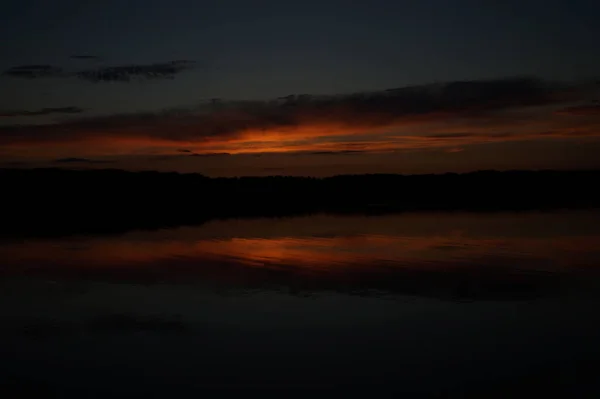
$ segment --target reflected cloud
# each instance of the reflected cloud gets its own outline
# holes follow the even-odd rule
[[[76,322],[61,320],[43,319],[39,319],[31,321],[11,329],[15,332],[22,336],[36,338],[48,338],[70,334],[124,333],[129,332],[136,332],[181,333],[186,331],[191,327],[177,318],[168,318],[157,316],[151,316],[138,314],[134,315],[132,314],[118,313],[119,314],[111,314],[101,315],[82,321]]]
[[[384,292],[402,295],[421,295],[454,300],[525,299],[562,292],[583,273],[595,273],[600,260],[600,232],[516,236],[499,234],[497,229],[473,235],[463,229],[405,234],[375,233],[361,234],[346,232],[324,234],[312,229],[296,235],[285,235],[214,237],[214,231],[204,238],[198,235],[204,227],[169,231],[100,238],[75,238],[59,240],[38,240],[0,245],[0,257],[4,260],[0,271],[4,276],[25,275],[58,276],[70,278],[114,279],[124,281],[186,282],[212,281],[230,287],[280,290],[290,286],[295,292],[303,294],[330,290],[365,295]],[[360,218],[355,218],[355,229],[359,229]],[[544,217],[550,221],[557,217],[550,214]],[[220,222],[214,222],[212,229],[218,228]]]
[[[140,331],[167,332],[183,332],[186,328],[184,323],[177,319],[170,319],[158,317],[122,314],[110,314],[97,317],[87,324],[87,328],[94,332],[105,332]]]

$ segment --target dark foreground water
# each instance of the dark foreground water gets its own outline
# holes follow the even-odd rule
[[[297,218],[217,221],[193,228],[138,232],[108,237],[75,237],[47,240],[7,241],[0,243],[0,382],[2,397],[179,397],[210,391],[225,395],[235,392],[291,390],[313,395],[398,393],[411,397],[557,397],[599,397],[600,383],[600,211],[567,211],[547,213],[422,213],[365,217],[339,217],[322,215]]]

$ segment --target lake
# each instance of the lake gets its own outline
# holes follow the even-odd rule
[[[596,381],[600,363],[600,210],[581,211],[469,213],[412,213],[371,216],[316,215],[290,218],[220,220],[193,227],[133,232],[110,236],[75,236],[48,239],[8,240],[0,241],[0,376],[4,388],[25,394],[87,397],[115,395],[153,397],[211,390],[315,390],[319,392],[392,392],[417,397],[473,395],[477,397],[531,396],[559,392],[580,397],[600,394],[600,384]]]

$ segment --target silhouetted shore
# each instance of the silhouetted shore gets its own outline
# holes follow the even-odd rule
[[[198,224],[215,218],[277,217],[324,212],[328,213],[373,214],[414,211],[503,211],[548,210],[570,208],[592,208],[600,206],[600,191],[595,186],[600,179],[600,171],[483,171],[461,174],[415,175],[344,175],[322,178],[276,176],[266,177],[211,178],[198,174],[147,172],[130,172],[119,170],[71,170],[54,168],[50,169],[0,169],[0,177],[5,216],[0,228],[0,236],[7,238],[85,234],[117,233],[133,229],[148,229]]]

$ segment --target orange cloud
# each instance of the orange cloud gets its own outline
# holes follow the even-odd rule
[[[182,146],[198,154],[225,152],[233,154],[247,153],[316,151],[329,152],[354,150],[381,151],[428,148],[455,149],[474,144],[555,138],[594,137],[600,134],[600,116],[595,107],[563,107],[576,99],[585,88],[549,84],[532,79],[519,78],[484,81],[454,82],[438,85],[410,87],[379,92],[336,96],[288,96],[284,100],[211,103],[194,110],[169,110],[161,112],[79,118],[49,125],[0,125],[0,143],[5,154],[24,157],[78,157],[145,154],[149,155],[176,154]],[[554,111],[555,107],[562,107],[563,111]]]
[[[565,108],[560,110],[555,113],[558,115],[572,115],[579,116],[596,115],[600,115],[600,105],[584,105],[582,106],[577,106]]]

